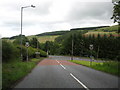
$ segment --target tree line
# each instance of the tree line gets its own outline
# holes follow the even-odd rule
[[[70,33],[63,35],[57,38],[56,38],[54,42],[48,41],[43,45],[46,45],[46,48],[44,49],[47,49],[46,52],[48,49],[49,53],[49,54],[58,55],[71,55],[72,53],[72,39],[73,41],[73,55],[76,56],[86,56],[90,57],[92,53],[92,57],[93,55],[97,60],[97,58],[106,59],[116,60],[120,60],[120,47],[119,49],[120,43],[120,37],[116,37],[112,35],[113,34],[107,35],[105,34],[101,36],[100,34],[96,35],[92,34],[94,35],[84,36],[85,35],[81,32],[70,32]],[[93,46],[93,50],[90,50],[89,47],[92,43]]]

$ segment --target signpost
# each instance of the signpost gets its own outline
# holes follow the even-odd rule
[[[93,45],[92,43],[89,47],[90,50],[93,50]]]
[[[89,47],[90,51],[91,49],[90,61],[90,66],[92,66],[92,55],[93,45],[92,43]]]
[[[36,51],[38,52],[35,52],[36,56],[36,58],[39,58],[40,56],[40,52]]]
[[[27,47],[27,62],[28,60],[28,52],[29,42],[26,42],[25,46]]]

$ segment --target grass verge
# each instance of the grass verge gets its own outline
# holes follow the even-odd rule
[[[92,62],[92,65],[90,65],[90,61],[76,60],[69,60],[69,61],[74,63],[83,65],[94,69],[108,73],[115,75],[120,77],[120,71],[119,73],[120,67],[119,68],[120,62],[110,61],[111,62],[106,61],[108,62]]]
[[[27,75],[30,71],[31,73],[31,70],[35,67],[38,62],[44,59],[45,58],[41,58],[37,59],[35,58],[33,59],[32,59],[28,62],[22,62],[19,60],[18,62],[18,60],[6,63],[3,63],[2,66],[2,86],[3,90],[7,90],[5,89],[9,88],[14,84],[20,79]]]

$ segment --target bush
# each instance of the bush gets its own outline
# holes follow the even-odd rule
[[[37,49],[30,47],[28,49],[28,54],[30,58],[35,58],[36,54],[35,56],[35,51],[36,53]]]
[[[18,48],[11,43],[11,42],[4,40],[2,40],[2,56],[3,62],[5,62],[13,59],[19,57],[20,53],[21,52],[17,49]]]
[[[47,53],[40,49],[37,50],[36,48],[28,47],[28,57],[31,58],[35,58],[36,56],[35,52],[38,52],[36,51],[40,52],[40,56],[43,57],[47,57]],[[23,60],[26,60],[27,52],[27,47],[23,46],[22,47]],[[20,45],[19,47],[18,45],[17,48],[21,49]]]
[[[21,48],[21,46],[19,45],[17,45],[5,40],[3,40],[2,43],[2,50],[3,54],[2,55],[3,61],[6,61],[4,62],[9,61],[13,59],[20,58]],[[28,47],[28,56],[30,58],[35,58],[36,56],[35,52],[39,51],[40,52],[40,56],[43,57],[47,57],[47,53],[42,50],[39,49],[38,51],[36,48]],[[22,45],[22,50],[23,60],[26,60],[27,52],[27,47],[23,46]]]
[[[34,58],[35,57],[35,53],[37,50],[31,47],[28,47],[28,57],[30,58]],[[27,60],[26,59],[27,53],[27,47],[23,46],[22,47],[22,51],[23,61]],[[20,50],[21,50],[21,46],[19,45],[16,47]]]
[[[47,53],[44,51],[39,49],[40,55],[42,57],[47,57]]]

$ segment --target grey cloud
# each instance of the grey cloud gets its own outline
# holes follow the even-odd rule
[[[7,27],[11,26],[12,27],[16,27],[20,26],[20,23],[13,21],[10,22],[9,20],[8,22],[4,22],[3,25],[3,26],[7,26]]]
[[[21,2],[11,2],[7,3],[3,6],[0,6],[1,7],[3,7],[7,10],[11,11],[20,12],[21,7],[28,6],[32,4],[36,6],[35,8],[24,8],[24,11],[29,14],[41,15],[45,15],[49,14],[49,9],[52,5],[53,1],[51,0],[47,1],[41,2],[38,1],[34,3],[30,2],[27,4],[25,2],[25,4]]]
[[[95,19],[99,20],[104,19],[105,20],[110,19],[110,18],[112,15],[112,3],[110,2],[88,2],[82,3],[84,2],[80,2],[75,4],[72,6],[72,8],[69,13],[67,17],[66,17],[68,21],[72,21],[77,20],[75,21],[84,19],[88,20],[87,19],[89,20],[90,19]]]
[[[20,25],[21,25],[19,20],[19,22],[17,21],[7,21],[9,22],[5,22],[0,26],[7,27],[11,27],[13,31],[14,30],[19,30],[20,29]],[[23,28],[33,25],[35,25],[35,23],[31,22],[23,22]]]
[[[33,9],[25,10],[28,11],[30,13],[38,15],[47,15],[51,12],[49,10],[52,5],[53,2],[51,1],[47,2],[41,3],[38,2],[35,6],[36,6],[34,10]]]

